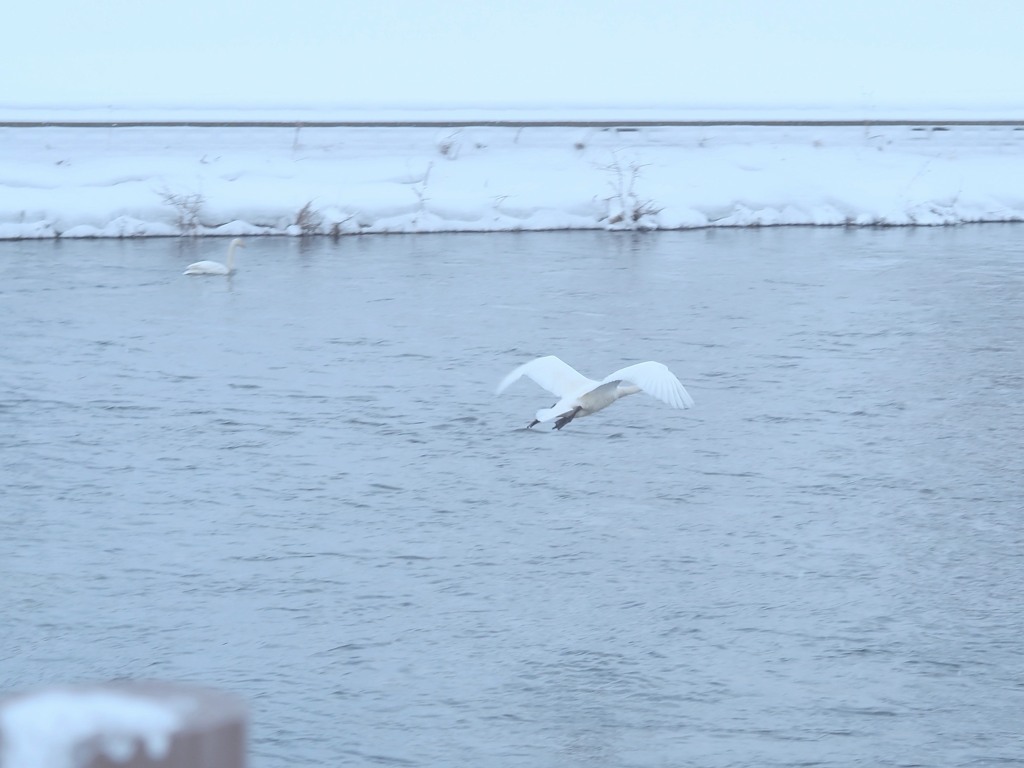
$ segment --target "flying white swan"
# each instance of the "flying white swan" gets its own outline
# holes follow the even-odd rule
[[[600,381],[594,381],[582,375],[556,356],[545,356],[523,364],[511,372],[502,380],[497,389],[497,395],[520,378],[526,376],[561,399],[551,408],[539,410],[528,429],[539,423],[555,420],[554,429],[559,430],[576,418],[590,415],[604,409],[622,397],[643,391],[674,408],[682,409],[692,407],[695,403],[676,376],[662,363],[649,361],[629,366],[613,372]]]
[[[190,264],[186,269],[184,275],[230,275],[234,270],[234,254],[237,247],[245,247],[244,241],[239,238],[235,238],[230,243],[227,251],[226,264],[210,260],[205,260]]]

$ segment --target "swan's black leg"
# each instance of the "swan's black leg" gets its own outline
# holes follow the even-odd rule
[[[561,430],[566,425],[572,421],[581,409],[581,406],[577,406],[571,411],[559,417],[554,424],[554,428],[557,430]]]

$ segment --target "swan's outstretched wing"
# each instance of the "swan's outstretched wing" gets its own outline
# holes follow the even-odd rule
[[[587,378],[555,356],[545,356],[523,364],[507,375],[501,382],[496,391],[499,394],[522,376],[526,376],[551,393],[561,398],[595,387],[598,383]]]
[[[677,377],[664,365],[658,362],[648,361],[623,368],[605,377],[604,382],[619,380],[633,383],[646,393],[671,406],[679,409],[692,407],[694,402]]]

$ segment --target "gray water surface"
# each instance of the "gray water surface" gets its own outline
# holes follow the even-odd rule
[[[226,240],[0,242],[0,440],[4,495],[0,513],[0,691],[115,677],[205,682],[241,694],[251,703],[253,766],[573,767],[622,766],[1024,766],[1024,533],[1024,350],[1024,259],[1019,225],[960,228],[861,230],[799,228],[642,234],[592,232],[250,240],[233,279],[182,277],[188,262],[222,255]],[[646,358],[666,362],[696,398],[696,409],[677,412],[641,394],[558,431],[522,428],[554,398],[525,379],[499,399],[493,387],[514,365],[554,353],[593,378]]]

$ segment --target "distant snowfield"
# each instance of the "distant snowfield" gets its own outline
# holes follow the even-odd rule
[[[341,127],[281,126],[0,127],[0,239],[204,235],[282,235],[574,229],[668,229],[733,226],[802,225],[933,225],[1024,220],[1024,123],[997,125],[649,125]]]

